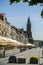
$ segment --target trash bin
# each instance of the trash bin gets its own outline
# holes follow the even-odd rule
[[[22,64],[26,63],[26,59],[24,58],[18,58],[18,64]]]
[[[17,61],[16,56],[11,56],[10,55],[9,60],[8,62],[11,63],[17,63]]]

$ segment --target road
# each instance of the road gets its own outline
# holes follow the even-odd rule
[[[17,54],[16,55],[17,58],[21,57],[25,57],[26,59],[26,64],[24,65],[31,65],[27,63],[29,63],[29,61],[30,57],[33,56],[37,56],[39,59],[41,65],[43,62],[43,58],[41,58],[42,56],[42,49],[40,48],[34,48],[29,50],[28,50],[21,53]],[[2,64],[3,65],[19,65],[17,64],[8,64],[8,59],[9,57],[6,58],[6,59],[2,61],[1,59],[2,62],[0,62],[1,64],[0,65]],[[15,54],[14,53],[14,55],[15,55]],[[39,58],[39,56],[40,56],[40,57]],[[23,64],[22,63],[22,65],[23,65]]]

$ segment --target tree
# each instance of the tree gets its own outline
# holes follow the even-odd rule
[[[21,1],[26,2],[30,3],[29,4],[29,6],[31,6],[39,4],[42,6],[43,6],[43,0],[10,0],[10,4],[14,3],[15,1],[17,3]],[[41,13],[42,19],[43,17],[43,9]]]
[[[28,41],[33,44],[34,42],[32,37],[30,37],[29,36]]]
[[[43,41],[41,41],[41,45],[43,46]]]
[[[41,13],[42,19],[43,17],[43,9]]]

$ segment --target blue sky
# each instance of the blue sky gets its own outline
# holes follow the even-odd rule
[[[43,7],[40,7],[40,5],[34,6],[28,6],[28,3],[24,3],[20,2],[21,3],[15,3],[11,5],[10,6],[9,0],[0,0],[0,13],[5,13],[8,21],[10,22],[10,24],[14,25],[19,28],[24,28],[26,31],[26,26],[28,17],[30,17],[31,22],[32,26],[32,33],[33,39],[39,40],[43,40],[43,20],[40,15],[41,11],[42,11]]]

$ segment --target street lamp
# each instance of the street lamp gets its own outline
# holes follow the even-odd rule
[[[40,65],[40,49],[38,49],[38,65]]]

